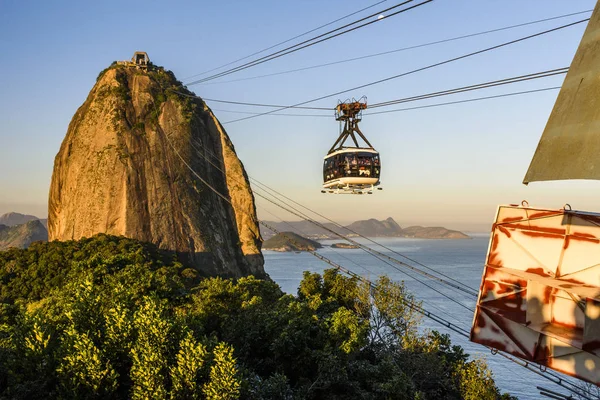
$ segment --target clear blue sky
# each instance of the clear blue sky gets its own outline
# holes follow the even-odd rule
[[[1,0],[0,11],[0,213],[16,211],[45,216],[48,190],[54,159],[74,112],[84,101],[99,72],[115,60],[129,59],[135,50],[147,51],[152,61],[173,71],[180,80],[276,43],[371,4],[376,1],[337,0],[267,1],[105,1],[101,2],[71,1],[44,2]],[[225,125],[250,175],[342,222],[371,217],[382,218],[392,216],[401,224],[440,224],[460,229],[485,230],[491,224],[497,205],[528,200],[531,205],[557,208],[568,202],[575,208],[599,212],[600,183],[593,181],[550,182],[521,185],[523,178],[558,92],[554,91],[515,97],[365,117],[361,127],[383,158],[382,191],[370,196],[337,196],[320,194],[322,159],[336,137],[338,126],[333,118],[267,116]],[[424,6],[313,47],[222,79],[226,81],[339,60],[593,8],[595,0],[436,0]],[[396,74],[582,18],[587,14],[366,60],[261,79],[190,86],[200,97],[281,104],[293,104]],[[583,24],[472,58],[360,90],[340,97],[365,96],[373,103],[569,65],[585,28]],[[564,78],[558,77],[409,105],[419,105],[559,85]],[[219,110],[256,112],[264,109],[209,103],[222,123],[244,115]],[[313,104],[334,107],[338,96]],[[261,218],[275,218],[259,209]],[[396,3],[390,0],[372,10]],[[258,205],[272,211],[259,199]],[[284,219],[294,218],[276,211]]]

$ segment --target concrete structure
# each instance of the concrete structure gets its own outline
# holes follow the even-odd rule
[[[131,60],[132,63],[138,68],[143,69],[147,69],[149,65],[150,61],[150,60],[146,52],[136,51],[133,56]]]
[[[150,65],[150,60],[148,55],[146,52],[136,51],[130,61],[117,61],[117,65],[122,65],[126,66],[135,67],[139,69],[147,70]]]

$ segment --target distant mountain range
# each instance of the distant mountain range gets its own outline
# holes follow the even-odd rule
[[[349,237],[356,237],[358,233],[363,236],[372,237],[398,237],[432,239],[467,239],[471,237],[461,232],[454,230],[450,230],[443,227],[433,227],[411,226],[403,229],[392,217],[380,221],[375,219],[362,220],[354,222],[344,228],[339,227],[331,223],[322,223],[327,229],[324,229],[307,221],[277,222],[265,221],[279,231],[289,231],[294,232],[304,237],[312,239],[333,239],[339,237],[327,230],[329,229],[341,235]],[[274,234],[270,231],[261,227],[264,240],[271,238]]]
[[[25,248],[35,241],[48,241],[47,223],[47,219],[40,219],[34,216],[12,212],[0,216],[0,251],[13,247],[21,248]]]
[[[30,221],[39,220],[41,221],[43,225],[47,228],[47,219],[41,219],[37,217],[32,215],[22,214],[14,212],[10,212],[0,216],[0,225],[4,225],[10,227],[24,224]]]
[[[35,241],[48,241],[48,235],[47,230],[40,220],[32,220],[23,224],[12,226],[0,225],[0,250],[5,250],[12,247],[25,248]]]
[[[467,239],[471,237],[461,232],[440,227],[432,227],[412,226],[403,228],[391,217],[381,221],[374,219],[356,221],[344,228],[339,227],[332,223],[324,223],[326,230],[307,221],[279,222],[265,221],[279,231],[298,235],[296,239],[303,244],[299,250],[292,246],[286,251],[297,251],[316,248],[312,240],[321,239],[334,239],[339,237],[326,229],[347,237],[355,237],[359,235],[370,237],[396,237],[434,239]],[[0,251],[11,247],[27,248],[33,241],[48,240],[47,219],[40,219],[34,216],[11,212],[0,216]],[[264,240],[263,249],[274,249],[289,245],[288,241],[281,237],[273,242],[268,240],[274,237],[278,238],[273,233],[261,226],[261,232]],[[302,241],[310,238],[312,243]]]

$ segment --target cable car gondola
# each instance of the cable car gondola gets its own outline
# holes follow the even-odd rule
[[[354,99],[338,103],[335,110],[335,117],[342,127],[341,133],[327,154],[324,158],[323,173],[323,188],[322,193],[351,194],[372,194],[374,188],[380,184],[381,162],[379,154],[372,146],[358,127],[358,123],[361,119],[363,110],[367,108],[366,98],[362,97],[358,102]],[[351,138],[355,146],[350,147],[344,146],[347,138]],[[365,142],[366,146],[359,146],[355,133]]]

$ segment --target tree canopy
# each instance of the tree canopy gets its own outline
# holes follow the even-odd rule
[[[53,398],[220,399],[485,399],[511,398],[500,394],[483,360],[471,360],[461,347],[452,345],[448,335],[419,330],[419,316],[407,305],[415,300],[403,285],[382,276],[373,287],[331,269],[319,274],[305,272],[296,296],[284,294],[275,282],[248,277],[238,279],[200,278],[197,272],[178,263],[175,258],[151,245],[126,238],[102,235],[72,242],[37,243],[26,250],[0,252],[0,398],[21,399]]]

